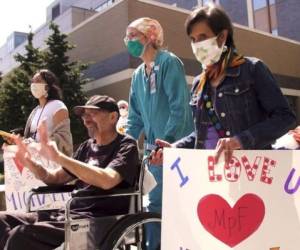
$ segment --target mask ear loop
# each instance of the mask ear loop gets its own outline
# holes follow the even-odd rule
[[[228,48],[226,44],[225,45],[226,41],[225,39],[224,43],[225,44],[221,46],[223,46],[222,53],[223,53],[227,52]],[[218,38],[222,38],[222,36],[225,36],[222,30],[217,36],[217,40]]]

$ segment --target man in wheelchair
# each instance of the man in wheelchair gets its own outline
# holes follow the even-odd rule
[[[118,134],[115,127],[119,117],[119,110],[117,104],[114,99],[107,96],[94,95],[90,98],[84,106],[78,106],[74,108],[74,112],[82,118],[84,124],[88,131],[90,138],[81,144],[72,159],[58,151],[54,143],[49,141],[45,121],[39,127],[39,132],[41,136],[41,146],[39,153],[44,157],[59,164],[61,168],[51,172],[40,165],[32,159],[30,153],[27,149],[27,145],[18,137],[14,138],[18,147],[17,158],[21,163],[34,173],[34,175],[48,185],[60,185],[76,179],[76,189],[91,191],[100,189],[103,190],[126,189],[135,185],[139,172],[139,162],[137,146],[135,140],[127,136]],[[40,211],[29,213],[12,213],[0,212],[0,249],[20,249],[41,250],[54,249],[62,244],[65,240],[64,227],[64,211],[58,210],[56,211]],[[129,208],[129,197],[123,196],[110,199],[103,199],[98,202],[81,200],[80,203],[74,202],[71,208],[71,218],[79,218],[89,216],[115,215],[128,213]]]

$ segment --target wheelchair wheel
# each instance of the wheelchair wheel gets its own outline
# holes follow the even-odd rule
[[[128,215],[121,219],[114,227],[107,237],[105,241],[105,246],[100,249],[109,250],[145,250],[144,245],[145,243],[144,238],[145,232],[144,228],[146,224],[151,223],[156,223],[161,224],[161,215],[157,213],[147,212],[143,212],[136,214]]]

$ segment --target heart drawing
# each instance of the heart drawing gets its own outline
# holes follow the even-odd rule
[[[206,231],[225,244],[231,247],[231,248],[237,245],[253,234],[258,229],[264,218],[265,214],[265,206],[263,200],[255,194],[250,194],[250,193],[242,196],[232,208],[227,201],[220,196],[213,194],[207,195],[200,199],[197,209],[198,218]]]

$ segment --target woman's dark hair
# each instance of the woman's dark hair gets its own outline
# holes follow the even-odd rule
[[[48,93],[47,100],[62,100],[62,91],[59,86],[59,82],[58,79],[54,73],[53,74],[50,70],[44,69],[42,69],[37,72],[45,82],[48,86]]]
[[[235,46],[233,38],[233,26],[229,17],[224,10],[220,8],[220,7],[213,4],[208,4],[210,5],[198,8],[197,8],[191,12],[191,13],[187,18],[185,24],[186,32],[188,36],[190,35],[195,24],[205,21],[207,24],[214,33],[216,35],[218,35],[221,31],[226,30],[228,30],[228,34],[227,39],[225,45],[228,47],[235,48]]]

